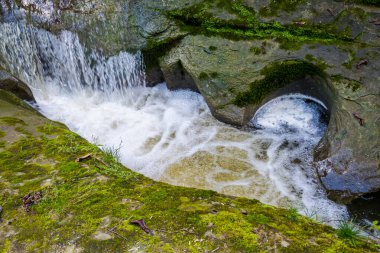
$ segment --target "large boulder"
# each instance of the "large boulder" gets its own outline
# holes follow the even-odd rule
[[[380,98],[377,83],[379,78],[376,74],[379,70],[379,49],[374,47],[364,48],[357,51],[359,55],[374,55],[366,66],[349,68],[345,66],[348,62],[352,61],[350,52],[333,45],[303,45],[299,50],[289,51],[280,48],[280,44],[272,40],[258,41],[233,41],[226,39],[197,35],[187,37],[177,46],[161,59],[161,64],[164,76],[172,76],[174,66],[183,67],[183,72],[190,75],[205,98],[215,117],[222,121],[239,126],[245,125],[251,119],[258,108],[274,96],[283,94],[280,90],[304,93],[309,95],[313,95],[323,101],[329,106],[331,118],[328,130],[316,152],[315,159],[321,180],[333,199],[343,202],[347,202],[360,195],[378,190],[380,185],[379,168],[379,140],[375,137],[379,134],[378,114],[380,110]],[[318,76],[322,81],[313,81],[321,85],[322,91],[318,94],[310,94],[312,87],[306,80]],[[310,89],[300,85],[298,90],[289,90],[288,86],[300,79],[305,85],[309,85]],[[171,78],[166,78],[170,87],[176,87]],[[251,48],[259,48],[263,51],[258,54]],[[359,117],[364,119],[364,124],[360,123]],[[256,84],[262,84],[263,90]],[[359,57],[355,63],[361,62]],[[276,77],[272,73],[281,74]],[[175,83],[181,79],[174,79]]]
[[[379,28],[376,24],[380,17],[379,13],[380,9],[374,6],[363,6],[334,2],[298,1],[310,3],[287,6],[266,1],[247,1],[243,4],[231,5],[230,13],[236,16],[227,20],[225,13],[227,9],[213,5],[208,2],[187,8],[168,12],[170,17],[178,21],[182,29],[191,33],[161,58],[160,64],[165,76],[171,76],[175,65],[183,67],[183,73],[188,73],[194,81],[210,107],[215,117],[222,121],[236,125],[245,125],[252,117],[255,111],[269,99],[289,90],[288,86],[296,80],[306,82],[311,77],[315,80],[317,76],[325,81],[315,83],[322,84],[330,112],[331,119],[327,132],[315,152],[316,167],[322,183],[333,200],[346,203],[366,193],[378,191],[380,187],[379,123],[380,99],[379,75],[380,71]],[[176,85],[168,79],[170,88]],[[299,92],[308,90],[300,86]]]

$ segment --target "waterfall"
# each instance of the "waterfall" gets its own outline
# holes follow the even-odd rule
[[[100,52],[84,48],[75,34],[65,31],[57,35],[21,24],[0,24],[0,67],[29,85],[35,96],[39,110],[48,118],[65,123],[71,129],[93,143],[119,150],[121,162],[131,169],[139,172],[153,179],[177,185],[216,190],[226,194],[258,199],[264,203],[285,207],[297,207],[302,213],[323,221],[336,220],[347,216],[346,207],[335,203],[328,199],[318,180],[313,164],[312,153],[314,148],[320,140],[327,126],[323,119],[323,104],[315,99],[297,94],[284,96],[267,103],[255,116],[251,122],[252,129],[240,130],[215,120],[201,95],[190,91],[169,91],[164,84],[151,88],[145,87],[143,63],[141,53],[132,54],[124,52],[112,57],[104,57]]]
[[[77,35],[67,31],[62,32],[58,37],[46,31],[28,26],[21,23],[4,23],[0,25],[0,34],[2,38],[0,42],[0,67],[29,85],[35,96],[44,96],[48,95],[46,89],[50,87],[59,88],[66,91],[73,92],[81,92],[84,86],[95,91],[102,91],[106,97],[119,96],[126,96],[128,87],[137,86],[145,86],[143,64],[141,53],[131,54],[123,52],[116,56],[105,58],[100,52],[94,51],[88,52],[80,43]]]

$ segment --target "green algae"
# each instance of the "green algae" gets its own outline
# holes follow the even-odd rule
[[[358,19],[359,21],[363,21],[368,17],[368,13],[364,10],[360,8],[354,7],[350,7],[352,8],[347,8],[340,12],[336,20],[340,20],[347,16],[351,18],[354,17]]]
[[[38,114],[37,112],[33,111],[33,109],[31,107],[21,100],[15,95],[14,94],[1,89],[0,90],[0,99],[6,102],[11,104],[12,105],[18,106],[28,110],[32,111],[36,114]]]
[[[319,57],[321,58],[316,58],[316,57],[310,54],[308,54],[305,56],[305,60],[306,60],[311,63],[312,63],[318,67],[319,69],[324,70],[326,69],[331,66],[327,64],[323,59],[323,58]]]
[[[343,77],[344,76],[338,75],[334,75],[330,78],[332,82],[332,83],[337,86],[340,85],[352,91],[353,92],[355,92],[362,88],[362,84],[359,82],[355,80],[351,80]]]
[[[10,126],[14,126],[18,124],[20,125],[24,125],[25,127],[26,123],[24,121],[17,118],[9,117],[1,117],[0,120],[1,121],[7,125]]]
[[[230,7],[230,11],[238,17],[231,20],[221,19],[215,16],[210,10],[214,5],[208,1],[202,3],[188,8],[165,11],[166,16],[176,21],[179,26],[185,31],[192,34],[204,34],[210,36],[216,35],[236,40],[249,39],[254,39],[277,38],[281,43],[296,42],[300,44],[307,42],[314,43],[322,43],[326,44],[348,42],[354,41],[351,37],[347,36],[345,32],[338,33],[333,25],[312,25],[306,24],[301,26],[296,24],[283,25],[275,21],[265,23],[259,21],[256,13],[254,10],[243,5],[239,1],[223,4]]]
[[[312,64],[306,62],[294,60],[288,60],[290,61],[276,62],[271,64],[265,67],[260,73],[264,77],[251,83],[249,91],[238,94],[236,98],[233,103],[238,106],[241,107],[245,106],[249,104],[257,104],[261,102],[267,95],[289,84],[294,81],[300,80],[309,75],[311,76],[316,75],[320,76],[324,76],[322,70]]]
[[[210,191],[172,186],[162,183],[153,181],[127,169],[114,158],[70,131],[60,123],[49,122],[45,124],[35,125],[37,134],[32,134],[16,140],[0,152],[0,202],[3,207],[1,235],[13,230],[0,243],[0,252],[49,252],[82,250],[84,252],[114,252],[127,251],[133,248],[139,251],[152,252],[209,252],[219,249],[225,252],[266,252],[275,246],[282,252],[366,252],[376,251],[373,244],[363,242],[353,247],[347,244],[344,240],[337,238],[333,229],[301,216],[295,221],[290,220],[291,211],[262,204],[258,201],[226,196]],[[44,197],[27,212],[22,207],[22,195],[41,191]],[[148,227],[154,231],[154,235],[150,236],[142,231],[139,227],[131,225],[130,220],[144,219]],[[29,124],[40,121],[29,116],[42,117],[30,111],[24,116],[11,115]],[[96,236],[100,233],[109,235],[101,240]],[[279,235],[287,244],[277,243]],[[7,123],[0,121],[0,126]]]

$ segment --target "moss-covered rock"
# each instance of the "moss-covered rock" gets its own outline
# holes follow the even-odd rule
[[[16,79],[5,72],[4,72],[0,70],[0,89],[7,90],[15,94],[19,97],[26,100],[33,101],[34,101],[34,98],[32,93],[30,89],[26,84],[21,81]]]
[[[377,252],[378,248],[375,244],[364,239],[358,240],[354,246],[347,241],[338,238],[332,228],[315,222],[301,215],[293,220],[294,212],[261,204],[259,201],[225,196],[209,191],[171,186],[148,179],[120,165],[114,158],[70,131],[63,125],[46,119],[11,94],[0,90],[0,139],[5,141],[4,147],[0,148],[0,205],[4,208],[1,214],[0,239],[0,252],[114,252],[135,250],[141,252],[208,252],[212,251],[231,252]],[[27,208],[22,196],[42,192],[42,198]],[[144,219],[148,227],[155,232],[150,236],[137,226],[131,225],[130,221]]]
[[[241,126],[249,120],[260,105],[289,83],[307,79],[308,71],[289,76],[290,66],[283,66],[281,71],[272,66],[280,61],[297,60],[323,72],[324,82],[335,102],[331,104],[331,119],[328,131],[315,154],[315,160],[319,165],[318,169],[321,181],[334,199],[348,203],[354,197],[380,190],[379,163],[380,140],[375,135],[380,131],[378,122],[379,102],[380,45],[378,20],[380,20],[379,2],[375,0],[347,0],[343,1],[313,0],[238,0],[234,1],[220,0],[171,0],[153,1],[149,0],[65,1],[11,1],[1,4],[3,12],[2,20],[8,21],[24,19],[29,23],[56,33],[65,30],[77,32],[82,43],[91,49],[96,48],[108,55],[115,55],[121,50],[143,50],[147,61],[148,83],[152,85],[165,79],[170,88],[189,88],[202,93],[215,117],[222,121]],[[364,119],[365,124],[358,123],[358,117]],[[283,75],[285,78],[273,78],[276,74]],[[358,88],[351,90],[351,84]]]
[[[262,101],[281,93],[279,90],[295,81],[306,80],[305,76],[310,75],[310,68],[327,82],[326,96],[333,96],[333,103],[329,104],[332,117],[328,130],[315,154],[320,177],[331,198],[338,201],[347,202],[368,192],[374,192],[380,190],[378,153],[380,142],[372,135],[379,132],[380,128],[376,125],[380,99],[377,73],[380,59],[378,29],[374,22],[379,19],[378,9],[340,2],[293,1],[289,4],[284,1],[246,1],[235,2],[221,1],[207,1],[187,7],[168,11],[167,16],[175,20],[182,29],[190,34],[161,58],[161,67],[165,76],[170,76],[173,66],[183,65],[183,72],[188,74],[194,81],[210,107],[215,117],[222,121],[236,125],[244,125],[250,120]],[[280,64],[280,69],[274,66],[289,60],[301,61],[296,69],[287,64]],[[233,15],[227,19],[215,14],[227,12]],[[357,116],[365,118],[366,123],[361,126],[358,122]],[[168,79],[171,87],[177,86]],[[352,84],[355,90],[351,90]]]

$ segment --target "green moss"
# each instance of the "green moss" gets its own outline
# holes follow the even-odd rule
[[[316,61],[316,59],[313,55],[309,54],[308,53],[305,57],[306,60],[311,62]]]
[[[335,76],[331,76],[331,80],[333,84],[338,85],[343,85],[344,87],[352,90],[352,92],[356,92],[357,91],[361,88],[362,88],[362,84],[360,82],[353,80],[351,80],[347,79],[340,75],[333,75]]]
[[[169,18],[177,22],[178,26],[184,31],[193,34],[204,34],[208,36],[216,35],[235,40],[242,40],[274,38],[282,44],[282,48],[290,49],[291,48],[298,48],[306,42],[311,43],[335,44],[351,42],[354,39],[347,35],[347,31],[338,32],[335,25],[309,25],[299,26],[295,24],[283,25],[275,21],[265,23],[258,20],[256,12],[252,9],[245,6],[239,1],[229,2],[230,3],[223,2],[224,7],[237,17],[231,20],[226,20],[216,17],[210,9],[215,8],[213,1],[205,1],[201,3],[188,8],[171,10],[164,13]],[[293,8],[294,5],[290,4],[289,8]],[[282,5],[286,1],[281,1]],[[293,1],[298,3],[303,1]]]
[[[14,126],[18,124],[20,125],[24,125],[25,127],[26,123],[24,121],[17,118],[9,117],[1,117],[0,120],[1,121],[7,125],[12,126]]]
[[[223,211],[216,214],[207,214],[201,216],[201,221],[203,226],[210,226],[212,229],[210,235],[211,239],[218,241],[223,242],[230,246],[234,245],[233,246],[236,250],[246,252],[253,252],[257,250],[257,235],[252,232],[253,228],[252,224],[250,223],[239,214]]]
[[[348,16],[350,19],[355,18],[361,21],[364,21],[368,17],[368,13],[364,10],[362,8],[352,7],[351,8],[347,8],[340,12],[337,18],[337,20],[339,20],[343,19],[343,18]],[[348,27],[346,28],[350,28],[352,27]]]
[[[349,59],[342,64],[342,65],[348,69],[352,69],[354,62],[355,64],[356,58],[356,52],[352,51],[349,51],[348,58]]]
[[[0,246],[3,246],[2,249],[2,251],[0,252],[4,253],[8,253],[11,245],[11,241],[10,240],[6,240],[4,243],[4,245],[1,245],[3,243],[1,242],[0,242]]]
[[[308,75],[315,75],[324,76],[323,72],[317,67],[312,64],[303,61],[289,60],[291,61],[276,62],[272,64],[265,67],[260,74],[265,77],[250,84],[250,90],[247,92],[241,93],[235,98],[234,104],[241,107],[245,106],[249,104],[257,104],[261,102],[266,96],[274,91],[287,85],[294,81],[300,80],[301,79]]]
[[[212,205],[206,202],[200,201],[196,201],[198,202],[192,203],[186,202],[181,204],[178,208],[180,210],[186,211],[189,212],[202,212],[206,213],[209,212]]]
[[[16,131],[25,135],[30,135],[31,133],[24,128],[19,126],[14,128],[15,130]]]
[[[311,63],[315,64],[319,69],[324,70],[330,66],[324,62],[323,58],[318,58],[318,59],[312,55],[311,54],[307,54],[305,57],[305,61],[306,60]]]
[[[83,252],[117,252],[134,248],[146,252],[209,252],[219,249],[228,252],[264,252],[273,245],[278,235],[289,243],[288,247],[276,246],[279,251],[288,252],[327,252],[331,250],[338,252],[363,252],[373,250],[375,246],[371,244],[362,244],[353,249],[342,239],[336,238],[333,229],[300,216],[296,223],[288,219],[290,211],[261,204],[259,201],[225,196],[209,191],[172,186],[148,179],[122,166],[109,152],[105,153],[96,146],[89,143],[70,131],[61,124],[50,122],[46,124],[35,126],[37,131],[20,139],[15,140],[0,152],[0,202],[3,208],[1,234],[11,231],[4,240],[0,240],[2,252],[14,251],[23,252],[42,252],[73,251],[80,248]],[[43,199],[31,206],[31,212],[27,213],[22,207],[22,196],[41,190]],[[154,231],[154,236],[149,236],[137,226],[130,225],[131,220],[144,219],[148,227]],[[99,241],[94,237],[100,232],[110,235],[109,240]],[[30,113],[19,119],[25,122],[32,122],[32,112],[28,111]],[[78,158],[86,155],[87,159],[77,162]],[[247,210],[248,215],[241,214],[241,209]],[[39,119],[33,122],[40,122],[40,115],[34,114]],[[0,126],[8,124],[0,120]],[[254,230],[260,225],[260,231]],[[20,117],[15,114],[14,118]]]
[[[271,219],[265,215],[263,214],[250,214],[248,217],[248,219],[249,221],[257,223],[262,225],[266,225],[270,223]]]
[[[0,138],[4,138],[2,137],[6,136],[6,133],[2,131],[0,131]]]
[[[251,47],[250,50],[250,52],[254,53],[256,55],[262,54],[262,48],[258,47]]]

